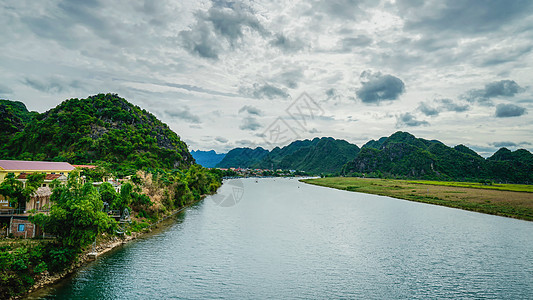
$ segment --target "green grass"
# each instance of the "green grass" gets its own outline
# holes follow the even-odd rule
[[[484,186],[480,184],[463,182],[418,181],[379,179],[368,179],[349,177],[327,177],[329,178],[310,179],[300,180],[306,183],[349,191],[373,194],[414,201],[456,208],[490,214],[503,216],[526,220],[533,221],[533,196],[531,186],[506,184],[502,185]]]
[[[440,181],[418,180],[407,180],[406,182],[417,184],[437,185],[441,186],[462,187],[471,188],[486,189],[506,191],[523,192],[533,193],[533,185],[513,184],[499,184],[485,185],[481,183],[467,182],[458,182]]]

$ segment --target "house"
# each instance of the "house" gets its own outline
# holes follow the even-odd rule
[[[7,225],[7,234],[11,234],[16,237],[23,237],[28,238],[38,236],[44,233],[39,228],[28,220],[31,210],[40,211],[47,211],[49,208],[51,192],[50,185],[55,179],[66,183],[68,174],[75,169],[70,163],[60,162],[25,161],[5,160],[0,160],[0,183],[4,181],[8,174],[13,173],[16,179],[25,184],[30,173],[46,173],[42,186],[37,189],[25,206],[17,209],[10,207],[7,199],[0,195],[0,223]]]
[[[4,181],[5,178],[9,173],[13,173],[16,177],[23,173],[35,173],[58,174],[68,176],[69,173],[73,171],[75,167],[68,163],[64,162],[55,162],[33,161],[0,160],[0,183]]]

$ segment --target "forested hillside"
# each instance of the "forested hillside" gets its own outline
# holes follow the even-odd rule
[[[231,150],[221,162],[216,166],[225,168],[230,167],[250,168],[273,169],[291,169],[317,173],[334,173],[339,172],[344,164],[355,157],[359,151],[359,147],[343,140],[339,140],[329,137],[311,139],[309,140],[297,140],[282,148],[277,147],[270,151],[260,148],[253,149],[247,148],[238,148]]]
[[[0,143],[3,144],[7,143],[16,133],[22,131],[27,123],[33,118],[33,116],[39,114],[35,112],[29,112],[26,107],[22,102],[16,101],[4,100],[0,100],[0,132],[2,133],[0,136]]]
[[[372,140],[363,146],[358,156],[343,167],[342,174],[349,176],[386,176],[412,178],[470,181],[481,180],[488,180],[518,183],[533,183],[533,155],[528,151],[523,149],[512,152],[508,149],[502,148],[491,157],[486,160],[464,145],[459,145],[453,148],[449,147],[438,141],[418,138],[406,132],[397,132],[387,138],[382,138],[377,141]]]
[[[229,151],[223,159],[216,166],[220,168],[228,168],[232,167],[239,168],[249,168],[253,166],[259,162],[270,152],[260,147],[259,147],[254,149],[246,148],[236,148]]]
[[[13,109],[1,115],[6,119],[11,118],[13,122],[5,121],[1,125],[10,129],[14,132],[0,148],[0,155],[5,159],[38,160],[65,161],[76,164],[104,162],[112,167],[133,170],[143,168],[186,168],[195,162],[188,151],[187,146],[168,126],[160,121],[151,113],[134,105],[114,94],[99,94],[85,99],[70,99],[63,102],[56,107],[42,114],[36,114],[31,118],[22,119],[22,126],[18,119],[12,117],[17,112]]]
[[[307,172],[320,173],[334,173],[339,172],[344,164],[348,161],[356,157],[360,150],[358,146],[349,143],[343,140],[339,140],[329,137],[317,138],[312,140],[296,141],[282,148],[275,148],[266,156],[256,166],[260,168],[289,169],[302,170]]]

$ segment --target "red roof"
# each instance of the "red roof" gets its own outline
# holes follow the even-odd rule
[[[46,174],[45,180],[52,180],[57,179],[62,176],[64,176],[61,174]],[[28,173],[21,173],[18,177],[17,175],[17,179],[27,179]]]
[[[71,164],[64,162],[55,162],[33,161],[27,161],[5,160],[0,160],[0,168],[7,170],[38,171],[71,171],[75,168]]]

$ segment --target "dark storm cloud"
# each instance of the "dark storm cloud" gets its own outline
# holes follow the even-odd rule
[[[497,104],[496,109],[495,116],[500,118],[509,117],[516,117],[521,116],[527,113],[526,109],[522,107],[512,104]]]
[[[373,74],[365,70],[361,75],[362,80],[363,78],[362,86],[356,93],[357,97],[365,103],[371,103],[378,104],[382,101],[389,100],[397,100],[400,95],[405,91],[405,86],[402,80],[392,75],[383,75],[380,73]]]
[[[183,47],[190,53],[205,58],[218,59],[219,54],[224,48],[223,44],[226,40],[233,48],[237,41],[243,38],[243,28],[247,27],[263,35],[269,34],[254,15],[242,8],[213,6],[207,12],[199,11],[196,14],[196,23],[188,30],[181,31],[179,34]]]
[[[200,118],[196,115],[192,114],[189,109],[190,108],[185,107],[184,109],[172,110],[165,111],[165,112],[168,116],[180,119],[194,124],[198,124],[202,122],[201,121]]]
[[[244,112],[246,112],[251,115],[255,115],[260,116],[263,114],[261,110],[253,106],[247,105],[246,105],[239,109],[239,113]]]
[[[258,122],[256,118],[252,117],[245,117],[242,122],[242,124],[238,127],[243,130],[247,130],[254,131],[260,128],[261,128],[261,124]]]
[[[256,83],[252,88],[248,88],[242,87],[240,89],[241,94],[243,94],[259,99],[268,99],[283,98],[285,99],[291,97],[285,90],[266,83],[261,85]]]
[[[417,109],[425,115],[428,116],[436,116],[445,111],[463,112],[469,110],[470,106],[467,104],[460,104],[455,102],[450,99],[436,99],[433,103],[425,102],[420,102]]]
[[[270,45],[273,46],[280,48],[283,51],[288,53],[293,52],[297,52],[303,49],[305,45],[303,41],[298,38],[292,38],[290,39],[283,34],[276,34],[273,40],[270,41]]]
[[[525,90],[517,84],[514,80],[500,80],[502,81],[497,81],[486,84],[484,89],[474,89],[468,91],[460,97],[472,103],[476,102],[480,104],[489,106],[493,105],[492,99],[498,97],[512,97],[516,94]]]
[[[415,0],[400,0],[395,3],[399,8],[399,15],[404,17],[406,21],[405,28],[409,30],[433,32],[458,32],[472,34],[481,34],[485,32],[495,31],[510,23],[521,19],[521,17],[528,15],[533,2],[528,0],[517,0],[513,1],[503,0],[469,1],[458,0],[438,1],[435,2]]]
[[[411,127],[422,126],[427,126],[430,124],[426,121],[421,121],[416,119],[411,113],[407,112],[407,113],[402,114],[399,116],[397,116],[397,122],[396,127],[402,127],[407,126]]]

